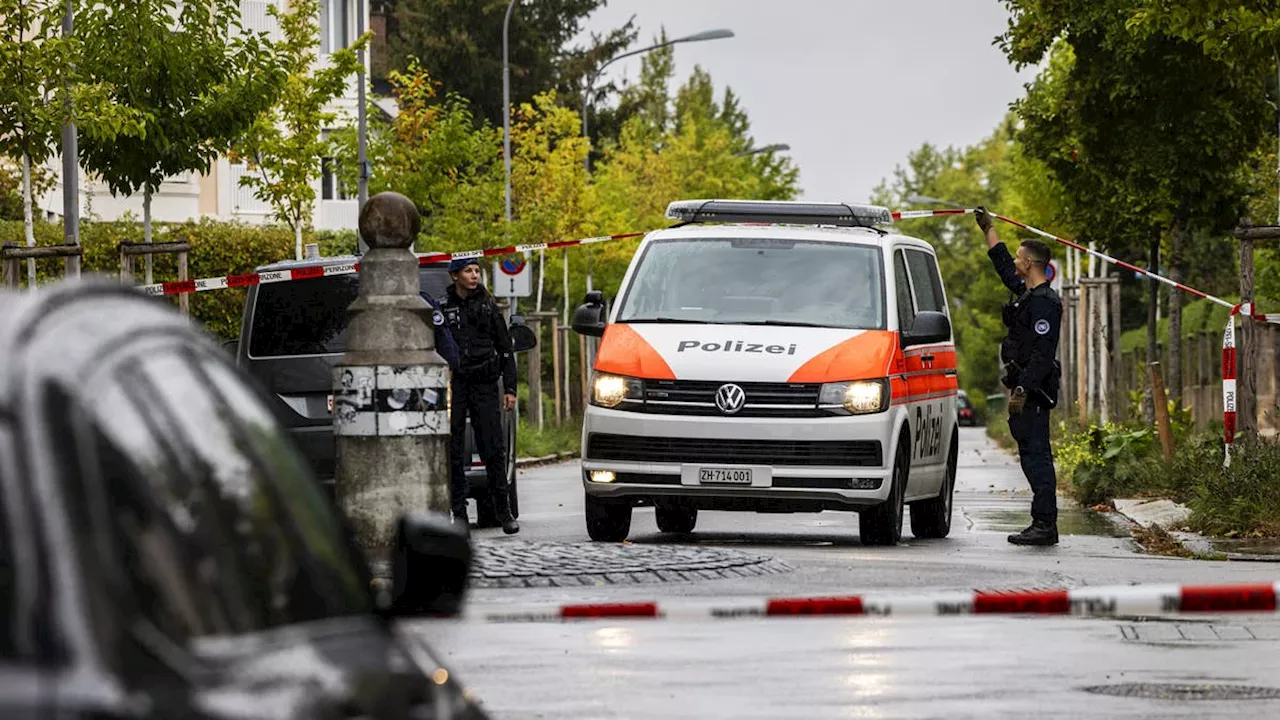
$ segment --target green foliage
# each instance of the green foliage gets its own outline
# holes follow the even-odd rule
[[[1188,503],[1193,512],[1191,523],[1194,529],[1213,536],[1280,536],[1280,519],[1275,512],[1280,505],[1280,475],[1275,471],[1280,465],[1280,445],[1273,441],[1245,441],[1233,446],[1231,467],[1222,468],[1223,450],[1221,436],[1204,436],[1179,448],[1181,463],[1175,465],[1175,473],[1195,482]]]
[[[88,4],[77,18],[77,30],[83,36],[85,72],[111,89],[111,98],[143,119],[142,133],[124,137],[86,135],[79,140],[80,159],[85,169],[105,181],[113,193],[130,195],[141,190],[149,198],[165,178],[191,171],[206,171],[215,159],[226,152],[232,140],[248,128],[275,95],[283,76],[266,38],[241,31],[237,0],[185,0],[180,5],[174,0],[121,0],[117,2]]]
[[[396,0],[388,26],[388,66],[373,69],[378,78],[395,71],[407,71],[416,60],[433,77],[443,79],[448,93],[471,99],[478,120],[500,127],[503,121],[502,92],[502,52],[503,26],[508,0]],[[605,4],[605,0],[527,0],[517,3],[512,12],[509,29],[510,90],[513,107],[533,101],[535,96],[550,89],[575,100],[580,97],[586,73],[626,48],[636,37],[632,22],[603,35],[594,34],[585,45],[568,46],[580,33],[585,19]]]
[[[250,171],[241,180],[242,185],[253,189],[256,197],[272,206],[277,218],[295,231],[295,253],[300,259],[302,251],[301,235],[310,217],[315,198],[314,181],[321,171],[321,158],[330,153],[331,144],[321,133],[335,122],[336,114],[325,109],[346,91],[348,79],[355,75],[360,65],[357,50],[367,45],[373,33],[367,33],[350,46],[329,54],[322,65],[316,54],[320,43],[320,0],[291,0],[288,10],[282,14],[274,5],[269,10],[279,21],[284,40],[274,46],[285,75],[279,94],[270,98],[266,112],[257,113],[252,126],[235,141],[233,156],[245,161]]]
[[[535,458],[563,452],[579,452],[581,448],[581,419],[574,419],[562,424],[552,421],[545,421],[542,430],[529,426],[526,413],[522,413],[518,421],[517,454],[519,458]]]
[[[1161,478],[1167,477],[1158,450],[1158,443],[1151,428],[1129,427],[1108,423],[1101,426],[1093,425],[1086,430],[1070,435],[1054,449],[1063,477],[1069,481],[1072,493],[1080,502],[1089,505],[1107,502],[1115,497],[1123,497],[1164,486]]]

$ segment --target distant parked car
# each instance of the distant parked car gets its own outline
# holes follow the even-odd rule
[[[392,590],[381,596],[371,586],[371,573],[338,508],[330,501],[263,397],[216,344],[165,303],[112,283],[76,280],[0,300],[0,547],[0,718],[253,718],[262,720],[316,718],[484,718],[483,714],[423,641],[400,632],[396,618],[455,613],[462,600],[470,556],[469,542],[446,521],[420,515],[404,515],[394,556]]]
[[[963,390],[959,390],[957,404],[958,412],[958,421],[961,426],[965,426],[974,427],[982,424],[979,414],[976,408]]]

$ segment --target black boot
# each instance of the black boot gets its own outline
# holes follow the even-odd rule
[[[1008,536],[1008,541],[1013,544],[1027,546],[1049,546],[1058,544],[1059,540],[1056,523],[1044,523],[1037,521],[1020,533]]]
[[[520,529],[520,526],[513,516],[508,513],[502,521],[503,532],[509,535],[518,533]]]

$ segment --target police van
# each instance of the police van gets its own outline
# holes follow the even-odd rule
[[[600,292],[590,292],[573,317],[574,331],[599,338],[582,433],[582,464],[587,532],[596,541],[621,541],[629,535],[633,507],[653,505],[660,531],[685,534],[695,529],[698,511],[792,512],[857,511],[862,544],[894,545],[901,539],[906,506],[915,538],[943,538],[950,532],[958,448],[956,355],[946,296],[933,248],[926,242],[882,229],[893,221],[889,210],[874,206],[768,201],[698,200],[671,203],[666,215],[678,224],[644,237],[609,308]]]

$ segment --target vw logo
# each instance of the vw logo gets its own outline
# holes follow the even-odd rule
[[[730,415],[735,414],[743,408],[745,401],[745,393],[741,387],[735,384],[725,384],[718,388],[715,395],[715,401],[716,405],[721,412],[726,415]]]

